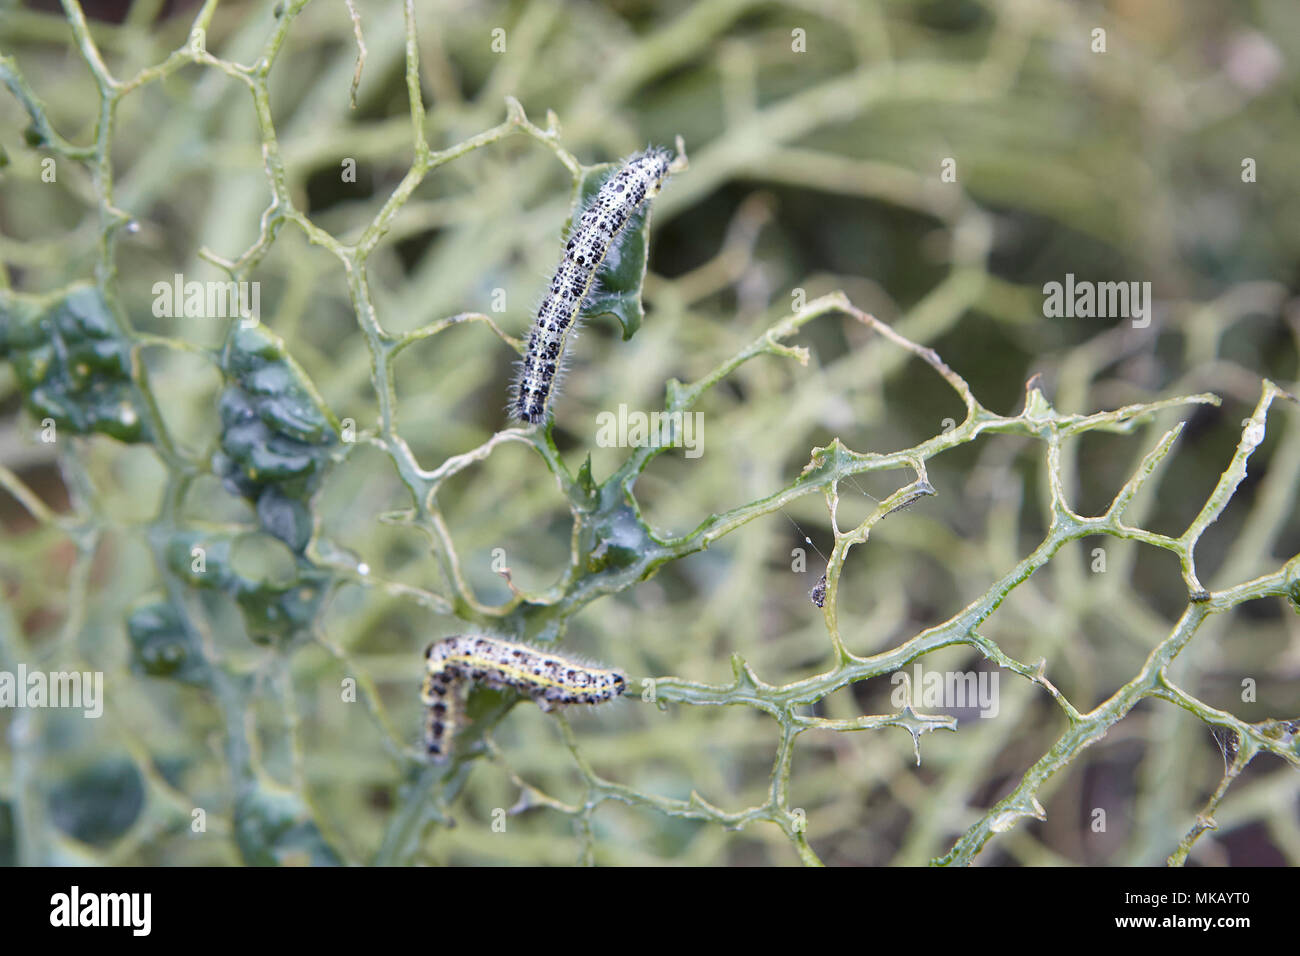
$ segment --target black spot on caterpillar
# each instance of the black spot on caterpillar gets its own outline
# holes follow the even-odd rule
[[[485,635],[458,635],[430,644],[425,653],[427,671],[420,697],[428,709],[425,730],[426,751],[437,760],[445,760],[450,754],[452,742],[463,721],[469,684],[476,683],[498,689],[513,688],[527,695],[545,711],[572,704],[598,704],[622,695],[626,688],[626,677],[616,670],[594,666],[554,652]]]
[[[604,262],[614,240],[645,203],[657,193],[668,173],[673,158],[668,150],[652,148],[633,156],[606,180],[576,220],[545,297],[538,310],[520,368],[510,412],[514,420],[537,425],[546,422],[562,365],[566,341],[578,322],[584,302],[590,294],[600,265]]]

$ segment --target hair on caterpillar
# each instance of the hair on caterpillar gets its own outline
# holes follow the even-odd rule
[[[510,410],[512,419],[529,424],[542,424],[549,419],[562,372],[566,346],[580,324],[583,308],[595,293],[597,274],[613,248],[615,256],[620,254],[619,236],[630,222],[638,221],[677,162],[669,150],[651,147],[628,158],[621,166],[604,178],[596,192],[574,215],[565,238],[564,251],[536,313],[516,378]]]
[[[604,294],[600,276],[595,275],[568,333],[564,348],[560,354],[551,380],[550,397],[547,407],[548,416],[553,415],[553,403],[563,389],[566,376],[570,369],[570,354],[567,347],[581,336],[584,330],[583,312],[600,296]],[[515,369],[513,389],[513,396],[518,396],[527,363],[526,357],[513,362]],[[517,422],[529,423],[516,413],[516,399],[512,397],[508,403],[506,409],[508,416]],[[614,243],[605,261],[609,264],[616,252]]]
[[[592,296],[599,294],[599,276],[593,276],[587,294],[578,306],[564,342],[559,351],[549,380],[549,398],[553,399],[560,391],[569,368],[569,355],[565,348],[571,342],[580,337],[582,330],[582,317],[583,307]],[[525,356],[514,362],[515,372],[512,388],[512,395],[506,407],[507,414],[513,421],[525,424],[533,424],[518,413],[518,397],[523,389],[529,366],[529,358],[526,352]],[[536,306],[531,311],[537,316],[551,294],[549,290],[538,297]],[[548,417],[554,413],[549,399],[545,408]]]

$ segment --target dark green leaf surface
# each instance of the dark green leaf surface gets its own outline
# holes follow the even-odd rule
[[[97,288],[80,284],[48,305],[0,294],[0,357],[11,361],[28,410],[37,420],[52,419],[58,428],[77,434],[103,433],[126,443],[147,440],[150,434],[141,413],[142,403],[132,380],[131,344]]]
[[[580,317],[585,320],[608,315],[614,316],[620,323],[625,341],[630,339],[639,329],[644,318],[641,294],[647,266],[649,220],[648,203],[630,219],[612,242],[580,311]],[[604,180],[619,168],[618,164],[606,164],[587,168],[576,191],[577,199],[569,226],[581,216],[582,211],[595,196]]]

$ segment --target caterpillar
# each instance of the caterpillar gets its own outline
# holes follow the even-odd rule
[[[556,653],[486,635],[456,635],[430,644],[425,652],[426,674],[420,699],[428,708],[425,730],[426,751],[437,760],[445,760],[450,754],[451,744],[464,719],[468,684],[475,683],[498,689],[513,688],[530,697],[546,712],[565,705],[602,703],[623,694],[627,684],[625,676],[616,670],[590,665]]]
[[[575,224],[537,314],[515,386],[510,412],[515,420],[530,424],[541,424],[548,419],[567,340],[576,325],[585,299],[592,290],[598,268],[604,261],[614,239],[649,199],[656,195],[669,172],[673,157],[667,149],[651,148],[633,156],[602,185]]]
[[[819,580],[809,594],[812,602],[817,608],[824,608],[827,588],[827,576],[824,572]]]

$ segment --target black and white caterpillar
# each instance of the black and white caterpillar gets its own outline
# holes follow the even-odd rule
[[[498,689],[513,688],[529,696],[545,711],[572,704],[596,704],[614,699],[626,690],[626,676],[615,670],[594,666],[548,651],[486,635],[458,635],[430,644],[426,651],[426,675],[420,699],[428,708],[425,732],[426,751],[438,761],[449,757],[452,741],[464,720],[465,701],[471,682]]]
[[[520,369],[510,410],[514,420],[539,425],[548,419],[568,336],[576,326],[584,301],[592,290],[598,270],[616,237],[649,199],[656,195],[670,171],[673,160],[670,150],[653,148],[633,156],[605,181],[575,223],[561,259],[537,313]]]

